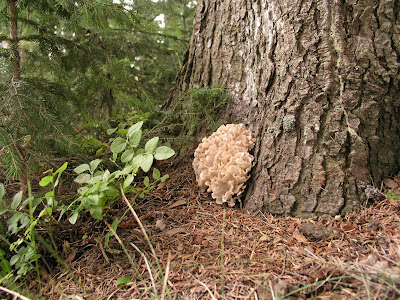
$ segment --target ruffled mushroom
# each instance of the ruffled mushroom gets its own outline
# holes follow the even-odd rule
[[[204,138],[195,151],[194,156],[193,166],[198,184],[202,189],[207,189],[219,205],[227,202],[230,206],[234,206],[236,199],[239,199],[245,188],[245,184],[249,177],[248,173],[251,169],[252,165],[253,157],[249,152],[254,145],[255,141],[253,133],[249,130],[247,130],[244,124],[229,124],[220,126],[217,131],[207,138]]]

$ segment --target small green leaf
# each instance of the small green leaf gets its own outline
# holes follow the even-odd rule
[[[133,182],[134,178],[133,174],[129,174],[124,181],[123,186],[124,189],[128,187]]]
[[[11,204],[11,209],[17,209],[20,204],[21,203],[23,194],[21,190],[20,192],[19,192],[15,195]]]
[[[90,162],[90,171],[93,173],[96,169],[98,166],[102,161],[101,159],[97,159]]]
[[[68,162],[65,162],[54,174],[54,175],[56,174],[60,174],[67,168]]]
[[[47,204],[48,206],[53,207],[57,207],[58,201],[55,200],[54,197],[52,197],[48,199]],[[53,191],[52,193],[54,193]]]
[[[107,135],[110,135],[114,133],[114,131],[115,133],[118,128],[119,127],[117,127],[115,128],[111,128],[107,130]]]
[[[165,160],[171,157],[175,154],[175,151],[172,149],[166,146],[159,146],[155,151],[154,158],[157,160]]]
[[[131,161],[134,155],[134,151],[129,149],[130,150],[126,150],[121,156],[121,162],[126,163],[130,161],[130,159]]]
[[[96,151],[96,155],[98,155],[102,153],[106,150],[107,146],[103,146],[101,147]]]
[[[154,152],[156,149],[158,145],[159,139],[159,137],[155,137],[151,139],[145,144],[145,152],[149,154],[154,154]]]
[[[131,126],[128,130],[128,136],[130,137],[133,132],[140,130],[143,124],[143,121],[141,121]]]
[[[126,165],[128,166],[124,167],[125,168],[121,171],[122,175],[126,175],[130,173],[134,170],[134,166],[132,165]]]
[[[103,208],[100,206],[93,206],[95,207],[91,207],[89,211],[90,211],[90,213],[94,218],[98,220],[102,220],[103,218]]]
[[[126,135],[128,132],[126,129],[122,128],[123,129],[119,129],[116,133],[122,135]]]
[[[113,237],[113,233],[112,232],[108,232],[105,236],[104,243],[104,248],[107,248],[108,246],[109,240],[112,235]]]
[[[121,277],[116,281],[116,285],[118,286],[127,284],[131,281],[131,277],[129,276],[123,276],[125,277]]]
[[[71,224],[75,224],[79,215],[79,211],[75,211],[71,217],[70,216],[69,221]]]
[[[104,182],[103,179],[99,186],[99,191],[101,192],[105,191],[109,189],[108,182]]]
[[[117,154],[123,152],[126,147],[127,143],[126,140],[120,137],[117,137],[112,143],[110,149],[113,153],[113,154]]]
[[[145,187],[148,187],[150,185],[149,181],[149,177],[147,176],[145,177],[143,182],[144,182]]]
[[[78,192],[79,195],[83,195],[87,193],[89,189],[89,187],[85,186],[78,188],[77,192]]]
[[[105,191],[106,196],[113,198],[118,198],[116,197],[120,196],[120,191],[112,187],[109,187],[106,191],[106,193]]]
[[[153,178],[154,180],[158,180],[159,179],[161,175],[159,170],[156,168],[154,168],[153,171]]]
[[[113,153],[112,160],[114,163],[117,159],[118,155],[118,153]]]
[[[59,182],[59,178],[61,174],[60,173],[57,177],[57,178],[53,185],[54,188],[58,186]]]
[[[170,177],[169,176],[167,173],[166,175],[165,175],[162,177],[161,177],[160,181],[163,182]]]
[[[150,168],[152,164],[153,160],[153,155],[149,154],[139,154],[132,159],[131,164],[131,165],[136,166],[140,166],[144,172],[147,172]]]
[[[44,209],[39,213],[38,219],[46,215],[51,215],[52,211],[53,210],[49,207],[48,207]]]
[[[109,247],[108,246],[110,236],[111,238],[114,234],[113,231],[108,232],[105,236],[104,247],[105,248]],[[121,221],[117,218],[115,219],[114,219],[111,225],[111,227],[114,231],[115,232],[117,228],[117,227],[120,223]]]
[[[45,171],[44,170],[43,174],[50,173],[54,172],[53,171],[53,169],[49,169]]]
[[[78,183],[78,184],[82,184],[86,183],[91,179],[91,175],[87,173],[85,173],[78,175],[75,179],[74,181]]]
[[[142,156],[142,160],[140,166],[144,172],[148,172],[151,167],[151,166],[153,162],[153,155],[151,154],[143,154]]]
[[[13,271],[10,264],[8,260],[4,258],[4,256],[6,253],[1,248],[0,251],[0,259],[1,257],[0,269],[1,269],[7,273],[5,274],[7,274]]]
[[[102,176],[102,180],[103,182],[107,182],[111,179],[110,178],[111,175],[109,170],[108,170],[104,171],[104,172]]]
[[[10,260],[10,264],[11,266],[17,263],[20,258],[19,255],[15,254],[17,255],[12,256]]]
[[[82,172],[90,170],[90,166],[87,164],[82,164],[80,165],[74,169],[74,172],[78,174],[82,173]]]
[[[53,182],[53,178],[55,178],[51,175],[49,175],[44,177],[40,180],[39,185],[43,187],[48,185],[51,182]]]
[[[13,234],[15,234],[19,232],[20,230],[18,222],[24,217],[24,214],[19,212],[15,212],[7,221],[8,227],[8,231],[9,231]]]
[[[99,182],[102,181],[102,176],[100,175],[96,176],[95,176],[91,178],[91,179],[86,182],[89,184],[94,184]]]
[[[51,191],[45,194],[45,199],[48,200],[49,200],[49,199],[54,197],[54,191]]]
[[[5,188],[3,183],[0,183],[0,201],[2,200],[5,194]]]
[[[137,148],[141,140],[142,136],[142,131],[140,130],[137,131],[131,133],[133,134],[129,135],[128,134],[129,140],[129,142],[132,148]]]
[[[23,215],[20,220],[21,225],[20,226],[21,229],[27,227],[29,225],[31,225],[32,227],[32,222],[30,218],[29,219],[28,215]],[[39,220],[37,219],[33,222],[37,222]]]
[[[87,140],[83,143],[89,145],[97,145],[95,146],[100,145],[102,144],[98,139],[92,138]]]
[[[100,194],[90,194],[89,196],[88,194],[87,201],[90,205],[94,205],[95,206],[99,205],[100,198]]]

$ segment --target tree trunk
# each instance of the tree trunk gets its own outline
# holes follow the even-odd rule
[[[345,213],[356,210],[366,198],[361,186],[361,182],[378,185],[386,176],[397,174],[400,169],[399,55],[400,51],[399,1],[342,0],[298,1],[201,0],[197,7],[192,37],[183,67],[178,75],[176,88],[171,99],[182,91],[219,84],[226,85],[233,99],[223,117],[225,123],[244,123],[257,134],[257,141],[254,149],[255,161],[243,207],[251,212],[265,212],[303,216]]]
[[[13,66],[13,75],[12,77],[13,81],[17,81],[21,79],[20,68],[20,58],[19,47],[18,32],[18,28],[17,23],[18,25],[17,17],[18,19],[17,4],[17,0],[8,0],[9,11],[10,19],[10,39],[12,54],[12,59],[11,59]]]

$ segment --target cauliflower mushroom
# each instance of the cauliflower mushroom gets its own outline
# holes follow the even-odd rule
[[[245,188],[245,183],[250,176],[248,174],[252,166],[253,157],[249,152],[254,145],[255,141],[255,137],[251,131],[246,129],[245,124],[229,124],[225,125],[221,125],[219,129],[210,136],[203,139],[195,151],[194,156],[193,166],[198,184],[202,189],[207,189],[219,205],[227,202],[230,206],[234,206],[236,199],[239,199]]]

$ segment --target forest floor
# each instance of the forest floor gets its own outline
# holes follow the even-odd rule
[[[170,178],[136,203],[133,207],[145,229],[152,246],[148,242],[135,217],[128,211],[116,230],[117,236],[111,237],[108,246],[104,248],[104,237],[109,230],[106,224],[111,224],[114,218],[121,216],[128,209],[122,200],[119,209],[111,210],[105,221],[88,221],[72,226],[67,221],[52,229],[57,243],[63,246],[63,258],[72,272],[67,271],[55,263],[53,269],[50,255],[46,267],[41,269],[42,277],[41,296],[45,299],[307,299],[398,299],[400,295],[400,201],[384,200],[356,213],[345,216],[305,219],[267,215],[251,216],[238,209],[216,205],[208,194],[199,191],[189,159],[164,165],[164,172],[169,174]],[[32,280],[30,291],[39,291],[38,280]]]

